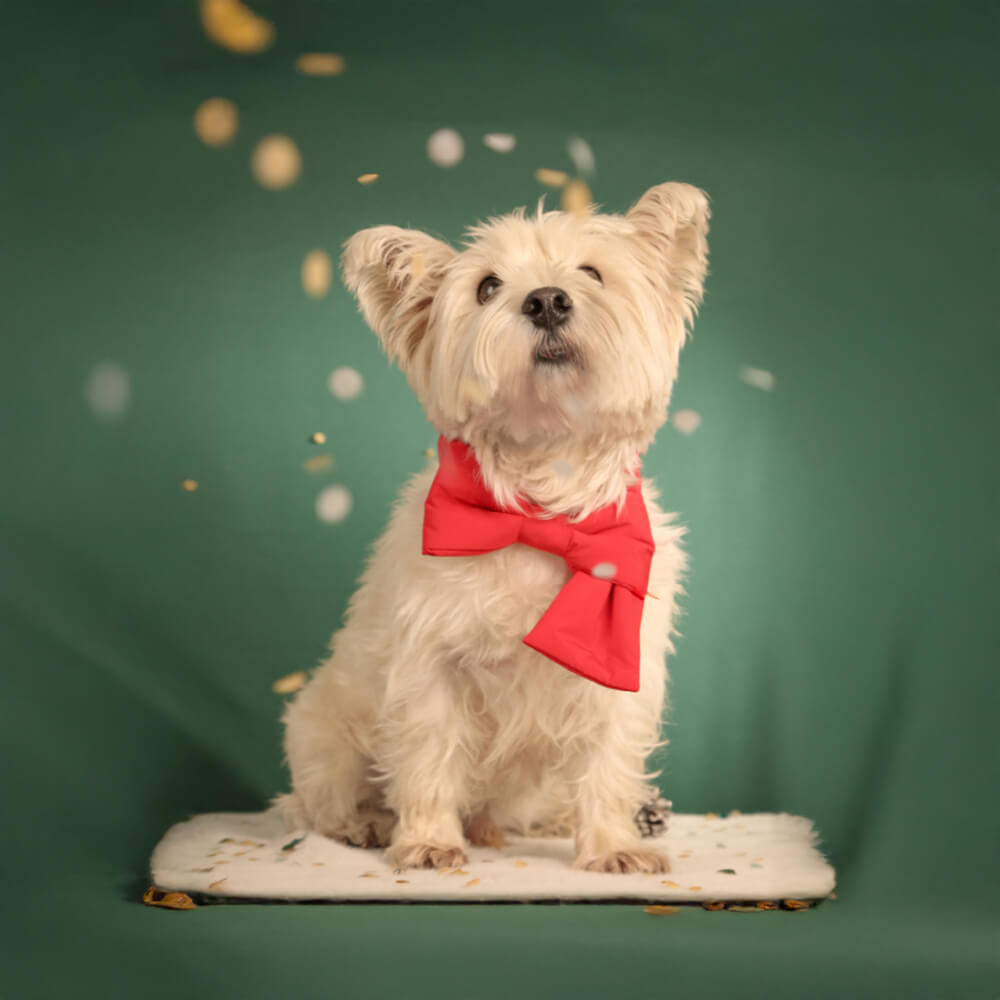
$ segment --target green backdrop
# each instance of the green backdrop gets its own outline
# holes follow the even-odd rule
[[[194,2],[6,4],[2,37],[4,149],[2,156],[3,651],[0,738],[6,765],[0,994],[44,998],[67,990],[104,996],[456,996],[667,995],[996,997],[998,974],[997,625],[998,138],[997,5],[982,2],[539,3],[259,2],[278,29],[274,47],[259,56],[236,56],[204,38]],[[301,258],[376,222],[419,226],[455,240],[473,220],[537,201],[536,167],[572,170],[565,141],[577,134],[594,147],[596,200],[620,212],[650,185],[673,178],[701,185],[713,196],[712,275],[673,401],[703,418],[691,436],[665,426],[645,464],[688,527],[693,568],[672,685],[673,707],[663,786],[679,811],[784,810],[814,817],[839,875],[838,899],[810,912],[748,916],[692,910],[655,920],[636,906],[216,906],[180,914],[141,907],[148,854],[165,827],[196,811],[256,809],[284,785],[274,678],[317,662],[398,489],[435,438],[399,372],[389,369],[340,284],[316,301],[299,284]],[[248,169],[255,142],[274,131],[292,136],[303,154],[302,178],[286,191],[263,190]],[[112,361],[129,374],[130,406],[114,421],[94,415],[83,389],[96,364]],[[229,147],[209,149],[192,132],[194,108],[215,95],[238,104],[241,128]],[[466,137],[464,161],[443,169],[425,155],[427,135],[444,126]],[[319,79],[295,73],[295,56],[313,50],[343,53],[347,73]],[[340,524],[317,519],[316,494],[334,482],[350,490],[354,509]],[[342,402],[326,388],[329,371],[345,364],[364,375],[364,393]],[[513,132],[518,147],[502,156],[481,144],[484,132]],[[740,380],[743,365],[774,373],[771,392]],[[323,449],[336,465],[316,473],[302,464]]]

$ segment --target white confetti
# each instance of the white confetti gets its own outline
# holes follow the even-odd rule
[[[287,136],[278,134],[264,137],[257,145],[251,158],[251,170],[254,177],[262,186],[271,190],[279,190],[291,186],[299,177],[302,167],[301,155],[294,141]]]
[[[128,373],[115,362],[108,361],[96,365],[86,379],[84,389],[85,398],[93,411],[100,418],[110,420],[120,417],[128,407],[130,400],[130,382]]]
[[[305,257],[301,267],[301,281],[304,289],[309,296],[315,298],[321,298],[327,294],[331,285],[333,270],[331,259],[328,253],[320,249],[311,250]]]
[[[236,105],[230,100],[223,98],[211,98],[201,103],[196,110],[194,118],[194,129],[199,138],[208,146],[221,147],[231,142],[238,130],[239,114]]]
[[[690,435],[700,426],[702,419],[700,415],[697,411],[689,409],[681,409],[676,412],[672,418],[673,425],[678,431],[686,435]]]
[[[739,373],[739,377],[749,386],[765,391],[772,391],[775,385],[776,379],[773,373],[767,370],[757,368],[748,366],[742,366]]]
[[[594,566],[591,571],[592,576],[599,579],[612,579],[617,573],[617,565],[610,563],[602,562]]]
[[[318,518],[327,523],[335,523],[344,520],[351,511],[353,501],[350,492],[344,487],[340,485],[332,485],[323,489],[317,497],[315,509]]]
[[[347,401],[357,398],[363,390],[363,378],[359,372],[351,367],[343,366],[333,370],[328,379],[328,388],[332,395],[341,400]]]
[[[509,153],[516,147],[516,137],[510,134],[498,133],[491,133],[483,136],[483,142],[486,147],[498,153]]]
[[[580,137],[571,137],[567,144],[567,151],[579,173],[588,175],[593,173],[595,168],[595,161],[592,149],[588,142]]]
[[[553,462],[551,467],[554,474],[562,478],[568,478],[574,474],[574,468],[572,464],[566,460],[558,459]]]
[[[461,161],[464,155],[464,140],[458,132],[452,129],[445,128],[433,132],[427,142],[427,155],[437,166],[450,167],[455,165]]]

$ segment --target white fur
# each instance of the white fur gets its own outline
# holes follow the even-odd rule
[[[656,546],[641,627],[641,682],[638,694],[609,690],[564,669],[521,643],[570,576],[563,559],[519,544],[474,558],[421,555],[423,504],[435,472],[435,461],[406,485],[349,604],[345,625],[331,640],[331,655],[287,709],[285,748],[294,790],[277,800],[291,827],[306,827],[350,843],[389,846],[389,859],[400,866],[461,864],[466,842],[498,844],[503,830],[574,833],[579,866],[604,871],[669,870],[665,855],[643,844],[632,818],[649,791],[646,758],[658,743],[667,676],[665,664],[684,564],[679,528],[660,510],[652,483],[642,481]],[[683,341],[701,298],[707,260],[708,198],[694,187],[671,183],[652,188],[625,216],[520,211],[475,227],[461,252],[423,233],[386,226],[361,231],[347,242],[343,262],[345,280],[390,357],[402,367],[435,428],[472,446],[487,484],[501,503],[515,509],[521,496],[553,513],[580,518],[609,503],[621,504],[642,455],[664,421]],[[566,289],[575,304],[564,334],[580,363],[554,369],[534,364],[538,333],[520,310],[527,292],[549,284]],[[493,298],[479,305],[476,288],[488,273],[504,282]],[[580,269],[585,264],[601,272],[603,285]]]

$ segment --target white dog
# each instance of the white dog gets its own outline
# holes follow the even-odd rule
[[[707,263],[708,199],[695,187],[671,182],[650,189],[626,215],[522,211],[474,227],[461,251],[423,233],[384,225],[359,232],[347,242],[342,260],[345,281],[390,358],[398,363],[441,436],[441,457],[468,456],[475,479],[501,512],[484,516],[519,525],[528,518],[584,528],[592,514],[617,524],[630,494],[642,496],[651,532],[647,595],[640,575],[622,583],[613,561],[591,569],[533,544],[500,542],[477,554],[425,554],[425,503],[440,469],[436,461],[409,482],[378,542],[326,660],[287,709],[285,748],[294,790],[276,800],[291,828],[306,828],[357,846],[388,846],[387,859],[395,866],[455,866],[464,862],[466,844],[501,846],[504,831],[574,835],[577,866],[600,872],[669,871],[668,856],[640,836],[633,818],[651,790],[645,760],[659,743],[673,617],[684,564],[679,529],[659,508],[653,485],[638,478],[639,462],[665,418],[682,346],[702,296]],[[635,677],[617,682],[580,676],[576,664],[544,654],[524,642],[571,579],[573,588],[610,609],[635,608],[635,653]],[[594,624],[569,614],[556,628],[578,633]],[[439,530],[459,530],[451,507],[439,515]]]

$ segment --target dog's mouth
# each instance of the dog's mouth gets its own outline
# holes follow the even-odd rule
[[[536,368],[556,368],[580,364],[579,352],[573,344],[557,333],[547,333],[537,346],[534,353],[534,360]]]

